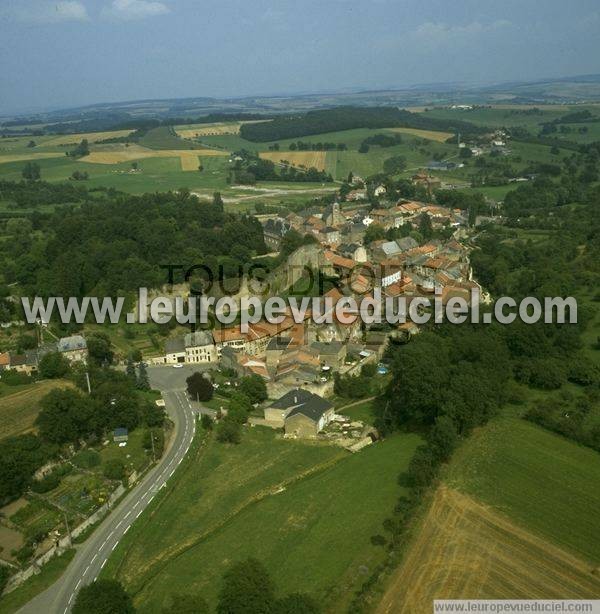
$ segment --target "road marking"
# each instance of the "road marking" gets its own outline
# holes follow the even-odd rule
[[[175,471],[175,469],[174,469],[170,472],[169,477],[172,477]]]
[[[84,576],[86,575],[89,570],[90,566],[89,564],[85,569],[83,575]]]
[[[122,519],[116,526],[116,529],[118,529],[121,525],[123,521]]]
[[[142,514],[143,510],[140,510],[136,516],[136,519],[139,518],[140,515]]]
[[[128,525],[124,531],[123,534],[124,536],[129,530],[131,525]]]
[[[76,585],[75,590],[77,591],[80,585],[82,580],[80,578]]]
[[[116,543],[112,546],[111,551],[114,551],[118,545],[119,542],[117,541],[118,542],[114,542]]]
[[[70,604],[75,594],[76,593],[72,593],[70,597],[69,598],[68,603]]]
[[[101,565],[101,569],[103,569],[106,564],[108,559],[105,559]]]
[[[91,560],[90,564],[92,564],[97,557],[97,553],[96,553]]]
[[[126,513],[128,514],[125,514],[124,519],[128,517],[131,513],[131,510]]]

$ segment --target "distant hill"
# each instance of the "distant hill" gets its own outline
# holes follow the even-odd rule
[[[221,120],[209,118],[253,119],[343,107],[392,107],[401,108],[463,104],[572,104],[600,101],[600,75],[585,75],[523,82],[514,82],[480,85],[460,83],[430,83],[394,88],[329,92],[223,98],[197,97],[177,99],[156,99],[110,103],[102,103],[69,109],[57,110],[22,116],[0,116],[0,132],[6,134],[18,133],[31,125],[51,125],[53,131],[71,132],[84,132],[94,130],[105,130],[123,126],[134,129],[149,120],[185,123]]]

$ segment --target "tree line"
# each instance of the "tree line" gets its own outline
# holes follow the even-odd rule
[[[452,131],[459,131],[463,134],[482,134],[486,129],[461,120],[432,118],[393,107],[358,107],[344,106],[331,109],[310,111],[302,115],[284,115],[275,117],[272,121],[242,125],[240,131],[242,138],[255,142],[273,141],[331,132],[360,128],[409,127],[429,130]]]

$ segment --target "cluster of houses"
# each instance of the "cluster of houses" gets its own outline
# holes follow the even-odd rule
[[[222,367],[234,371],[241,376],[252,374],[258,375],[268,382],[276,382],[284,386],[307,385],[321,383],[331,369],[339,369],[343,364],[347,354],[347,345],[338,340],[349,336],[341,332],[346,326],[334,319],[333,324],[318,324],[312,321],[308,311],[303,322],[298,323],[288,314],[280,324],[272,324],[265,321],[248,325],[248,332],[243,332],[240,326],[191,332],[183,336],[166,340],[164,357],[153,359],[153,363],[172,364],[218,364]],[[360,329],[355,325],[354,334]]]
[[[313,210],[263,219],[264,239],[271,252],[280,251],[284,237],[292,230],[313,236],[317,241],[302,246],[288,258],[286,282],[280,287],[288,287],[297,281],[293,268],[304,265],[320,269],[334,285],[320,299],[324,305],[334,305],[344,297],[359,300],[381,293],[382,299],[404,297],[409,305],[412,299],[441,293],[442,303],[459,296],[470,302],[472,289],[481,289],[472,277],[468,248],[460,242],[467,222],[462,211],[416,201],[401,201],[395,204],[370,210],[352,205],[344,209],[335,202],[322,211]],[[245,332],[237,325],[209,330],[198,330],[166,341],[164,355],[152,362],[166,364],[213,364],[241,376],[253,374],[265,379],[277,400],[265,409],[263,424],[282,429],[290,437],[315,437],[334,417],[332,404],[317,393],[327,389],[319,385],[331,381],[330,374],[337,371],[346,372],[355,364],[354,357],[381,356],[390,335],[407,338],[419,332],[419,326],[409,320],[384,329],[366,326],[358,317],[350,322],[338,318],[334,308],[330,319],[315,320],[307,310],[304,321],[297,323],[289,311],[280,324],[271,324],[264,321],[249,325]],[[374,223],[386,231],[410,225],[418,231],[423,215],[428,215],[432,228],[450,229],[452,237],[445,240],[433,239],[419,243],[411,235],[389,241],[384,239],[365,243],[365,232]]]
[[[13,371],[29,375],[33,375],[38,371],[39,363],[44,355],[57,352],[61,354],[72,363],[77,362],[86,362],[88,355],[87,343],[84,337],[80,335],[71,335],[73,336],[64,337],[55,342],[43,344],[37,348],[20,353],[9,351],[0,354],[0,373],[3,371]]]
[[[321,300],[331,299],[332,306],[345,297],[354,297],[357,301],[379,290],[383,298],[405,296],[408,304],[413,297],[432,296],[436,289],[441,289],[442,302],[458,295],[470,301],[471,290],[480,286],[472,279],[468,248],[454,238],[447,240],[430,240],[420,245],[411,235],[394,240],[378,240],[366,245],[364,239],[367,228],[374,223],[387,230],[409,224],[418,229],[422,215],[429,216],[433,228],[452,228],[457,237],[467,221],[461,211],[414,201],[401,201],[393,206],[365,211],[356,208],[344,210],[335,202],[321,212],[309,211],[266,219],[263,223],[265,242],[272,251],[278,251],[286,234],[292,230],[315,237],[316,242],[302,247],[288,259],[288,269],[294,269],[293,263],[317,267],[335,282],[335,287],[325,293]],[[164,356],[153,361],[165,364],[218,364],[241,374],[257,374],[267,381],[290,387],[318,383],[328,375],[327,371],[341,368],[347,354],[356,355],[365,350],[380,356],[391,332],[367,331],[358,318],[351,322],[342,321],[333,313],[330,321],[316,322],[308,311],[303,322],[296,323],[289,313],[277,326],[263,321],[249,326],[245,333],[239,326],[197,331],[166,341]],[[393,334],[408,336],[418,333],[418,326],[409,321],[399,324]],[[290,276],[286,285],[292,285],[297,278]]]
[[[393,206],[364,212],[354,210],[342,211],[336,202],[321,215],[312,213],[292,213],[285,217],[267,220],[264,225],[265,240],[276,250],[279,246],[284,235],[292,229],[304,234],[312,234],[318,242],[324,265],[337,276],[339,289],[343,295],[364,295],[379,287],[384,296],[421,296],[433,293],[436,287],[442,289],[443,301],[457,294],[469,299],[471,289],[480,287],[472,278],[468,249],[454,237],[461,236],[467,221],[462,211],[414,201],[403,201]],[[432,228],[454,228],[453,237],[446,241],[432,240],[420,245],[410,236],[394,240],[379,240],[364,245],[365,230],[372,224],[376,224],[385,230],[396,229],[408,224],[418,229],[422,215],[428,215]]]

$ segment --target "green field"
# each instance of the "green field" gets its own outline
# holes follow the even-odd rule
[[[477,108],[470,110],[443,108],[432,108],[422,112],[426,116],[439,119],[467,121],[476,125],[497,128],[517,126],[523,127],[536,132],[540,129],[539,123],[552,121],[570,112],[569,108],[563,106],[555,108],[541,108],[539,113],[523,113],[524,109],[517,108],[513,109],[501,108]],[[579,106],[575,109],[581,110]]]
[[[364,579],[363,565],[369,569],[382,560],[385,551],[370,544],[370,536],[381,532],[381,526],[399,493],[397,476],[407,464],[419,440],[415,435],[399,435],[352,456],[338,448],[276,439],[272,431],[256,428],[245,432],[243,444],[236,447],[223,446],[211,441],[196,459],[192,458],[170,494],[134,527],[116,551],[105,570],[106,575],[116,575],[135,595],[136,603],[146,612],[159,611],[171,592],[189,592],[201,594],[214,604],[223,570],[232,562],[253,555],[264,562],[281,592],[304,591],[311,593],[333,610],[341,610]]]
[[[363,422],[366,424],[372,424],[375,416],[373,406],[374,401],[365,401],[349,407],[340,406],[336,410],[337,412],[354,420],[358,420]]]
[[[417,169],[438,154],[448,157],[456,153],[456,147],[407,134],[402,134],[403,144],[387,148],[372,146],[367,154],[358,153],[358,148],[364,139],[377,134],[398,134],[386,129],[366,129],[366,128],[327,133],[277,141],[281,151],[288,151],[291,143],[299,141],[310,143],[327,142],[345,144],[348,149],[344,151],[329,151],[327,157],[327,170],[338,180],[344,180],[350,171],[365,177],[382,171],[384,159],[399,155],[405,156],[409,168]],[[230,150],[246,149],[259,152],[268,150],[276,142],[259,143],[249,142],[236,135],[225,135],[221,136],[203,136],[197,141],[209,146]]]
[[[0,179],[20,180],[25,160],[3,162],[1,156],[59,154],[57,158],[41,158],[36,160],[42,170],[42,178],[52,182],[67,182],[75,171],[89,173],[89,179],[80,183],[89,188],[107,187],[134,194],[186,188],[208,198],[216,190],[231,200],[227,205],[230,210],[251,210],[256,201],[286,206],[307,203],[320,194],[312,192],[323,185],[289,184],[284,189],[286,193],[251,191],[227,183],[229,164],[227,156],[201,156],[203,171],[182,171],[180,161],[177,157],[147,158],[138,161],[139,172],[131,173],[131,162],[112,164],[90,164],[62,155],[73,146],[51,144],[54,136],[8,138],[0,140]],[[408,166],[401,176],[409,177],[434,158],[458,161],[456,146],[403,133],[403,144],[387,148],[371,146],[368,153],[359,153],[358,148],[364,139],[376,134],[396,132],[385,128],[346,130],[277,141],[281,152],[288,151],[291,143],[299,140],[309,143],[342,143],[348,148],[344,151],[328,151],[326,158],[326,171],[338,181],[344,180],[350,172],[365,177],[382,172],[384,160],[393,156],[404,156]],[[491,127],[522,126],[537,134],[541,123],[554,120],[573,110],[585,110],[586,106],[546,108],[535,114],[523,114],[520,109],[486,108],[467,111],[447,109],[433,109],[423,112],[431,117],[447,119],[455,118]],[[257,152],[268,151],[276,142],[258,143],[247,141],[237,135],[216,135],[184,140],[173,134],[169,127],[160,127],[151,130],[139,140],[139,145],[157,150],[171,150],[209,147],[229,151],[245,149]],[[549,146],[512,141],[509,145],[511,153],[506,159],[517,175],[534,162],[558,163],[572,151],[563,149],[553,155]],[[555,133],[556,137],[587,142],[600,138],[600,122],[588,122],[584,124],[567,124],[574,129],[572,134]],[[468,183],[478,170],[474,160],[468,160],[465,168],[436,173],[444,182],[461,184]],[[515,185],[482,188],[483,193],[500,201]],[[265,190],[282,190],[273,182],[263,182],[256,187]],[[589,131],[581,136],[576,129],[585,124]],[[36,144],[34,148],[26,147],[32,137]],[[102,147],[91,144],[92,153]],[[590,106],[594,113],[598,114],[598,107]]]
[[[455,454],[448,471],[446,480],[448,484],[501,511],[523,527],[595,565],[600,564],[600,543],[597,520],[600,503],[600,454],[518,418],[505,417],[494,421],[474,433]]]

